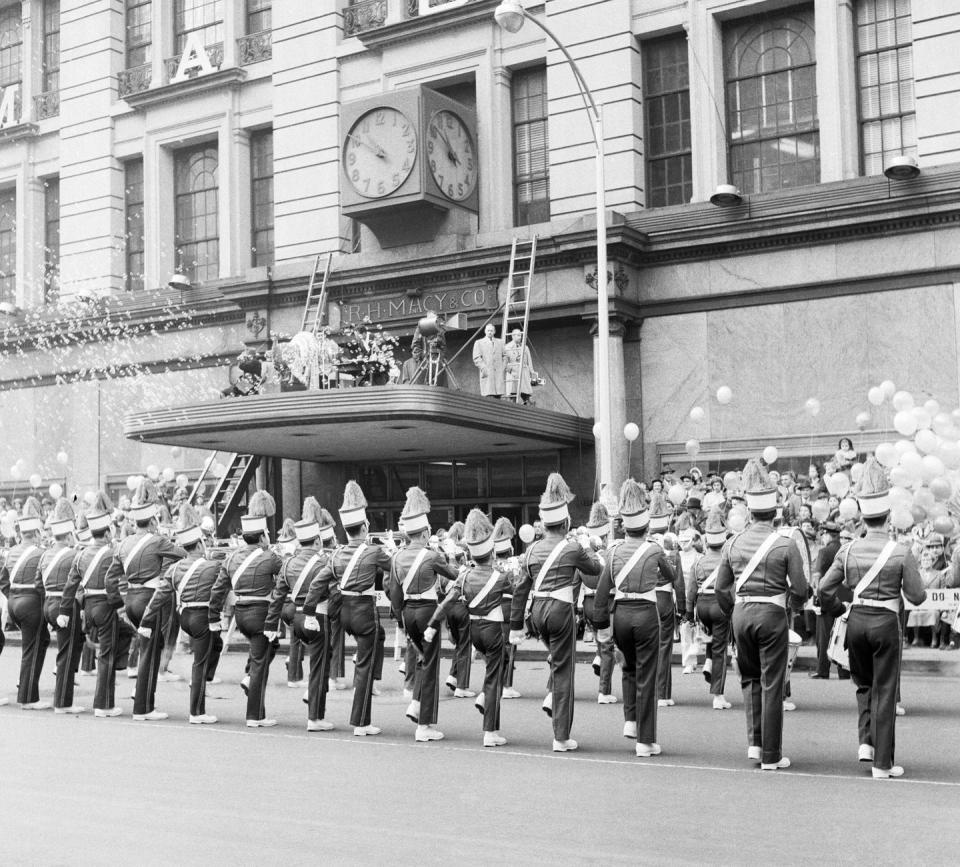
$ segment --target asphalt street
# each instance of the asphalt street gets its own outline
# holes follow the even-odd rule
[[[549,721],[539,708],[547,672],[544,662],[520,662],[516,684],[525,698],[503,703],[502,727],[508,746],[481,748],[481,719],[471,700],[442,697],[439,725],[445,741],[415,744],[395,663],[388,661],[372,721],[384,728],[379,737],[354,738],[348,725],[350,690],[330,694],[327,717],[338,726],[330,733],[306,733],[302,690],[287,689],[282,657],[273,662],[266,709],[281,722],[275,729],[247,730],[239,683],[244,655],[231,652],[220,665],[224,683],[211,687],[207,710],[221,718],[216,726],[188,726],[186,682],[160,684],[157,707],[170,712],[170,720],[156,723],[132,722],[128,695],[133,682],[121,676],[117,689],[126,715],[110,720],[22,711],[14,704],[0,709],[0,857],[3,864],[248,864],[499,863],[574,864],[916,863],[951,860],[960,811],[960,678],[909,674],[902,683],[908,714],[897,723],[897,760],[908,772],[901,780],[873,781],[868,766],[856,763],[856,711],[851,683],[794,677],[795,712],[786,715],[784,749],[794,766],[786,771],[762,772],[746,760],[745,725],[737,680],[727,679],[732,710],[714,711],[703,678],[674,671],[676,706],[659,711],[660,758],[636,759],[632,742],[622,738],[622,706],[596,704],[596,680],[588,665],[578,665],[574,736],[582,744],[578,753],[554,754]],[[0,693],[14,700],[20,648],[7,648],[0,656]],[[77,703],[91,706],[93,679],[79,679]],[[42,698],[52,696],[52,657],[41,681]],[[190,658],[177,655],[172,668],[187,676]],[[474,662],[474,687],[482,679],[482,665]]]

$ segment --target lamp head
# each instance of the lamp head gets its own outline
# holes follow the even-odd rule
[[[884,168],[884,174],[888,179],[895,180],[908,180],[913,179],[919,176],[921,172],[917,161],[913,156],[901,155],[891,158]]]
[[[190,279],[184,274],[178,272],[171,275],[168,282],[168,286],[172,289],[183,291],[185,290],[189,290],[192,286]]]
[[[494,12],[494,17],[498,25],[503,29],[510,33],[515,33],[519,31],[523,25],[526,14],[524,8],[518,0],[502,0]]]
[[[721,207],[727,207],[739,205],[743,202],[743,198],[740,192],[736,186],[728,184],[721,184],[716,187],[715,192],[710,196],[710,201],[713,205]]]

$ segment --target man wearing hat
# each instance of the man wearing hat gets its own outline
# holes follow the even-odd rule
[[[509,640],[510,622],[513,594],[513,590],[519,579],[519,560],[514,556],[512,541],[516,534],[515,528],[508,518],[501,516],[494,525],[494,542],[495,568],[502,574],[507,576],[510,587],[501,594],[504,622],[502,627],[504,642],[504,663],[502,699],[517,699],[523,696],[513,685],[516,647]]]
[[[819,584],[833,562],[841,546],[840,539],[840,527],[835,521],[829,520],[820,525],[824,542],[818,553],[814,575],[814,595],[813,602],[820,610],[816,617],[816,637],[817,667],[808,676],[813,679],[829,679],[831,662],[826,652],[835,618],[832,614],[823,610],[819,596]],[[838,676],[842,678],[850,676],[842,666],[838,665]]]
[[[184,559],[174,563],[165,570],[162,581],[147,606],[142,619],[149,621],[155,618],[171,599],[179,617],[180,626],[190,638],[193,663],[191,674],[189,723],[199,725],[217,723],[217,717],[206,713],[205,700],[208,672],[216,667],[222,648],[219,611],[213,616],[210,609],[211,593],[220,571],[220,562],[204,559],[203,534],[198,513],[189,504],[183,503],[179,511],[176,527],[175,542],[187,552]]]
[[[365,509],[367,502],[359,485],[351,479],[345,487],[343,503],[338,513],[349,540],[346,545],[336,550],[311,584],[304,605],[305,618],[315,617],[324,592],[331,579],[338,582],[343,599],[340,617],[344,631],[354,636],[357,649],[354,694],[350,720],[355,736],[378,735],[382,729],[371,724],[374,658],[378,637],[379,621],[375,603],[377,582],[390,567],[390,556],[382,546],[366,542],[369,525]]]
[[[593,662],[593,670],[599,677],[598,704],[612,704],[617,702],[617,698],[612,692],[612,679],[615,660],[615,646],[612,637],[605,641],[596,640],[597,652]],[[611,526],[610,516],[605,506],[599,501],[592,505],[586,528],[590,536],[600,541],[600,550],[608,545]],[[581,585],[581,601],[584,619],[596,637],[599,630],[595,618],[595,590],[589,585],[595,583],[578,575]]]
[[[844,603],[849,603],[846,638],[851,673],[856,689],[858,710],[859,762],[872,762],[872,775],[876,780],[902,776],[905,770],[894,762],[895,726],[902,643],[900,619],[901,595],[917,606],[926,599],[917,561],[908,547],[890,539],[887,530],[890,507],[889,486],[885,472],[872,455],[865,464],[854,491],[867,532],[865,536],[842,546],[819,587],[823,609],[837,616],[843,613]]]
[[[475,704],[483,716],[483,747],[496,747],[506,744],[506,739],[500,735],[500,704],[503,681],[503,594],[512,590],[509,577],[494,567],[494,527],[482,511],[475,508],[468,514],[464,532],[464,541],[468,548],[472,565],[468,565],[460,578],[447,594],[441,604],[433,613],[423,633],[423,642],[428,648],[436,643],[437,628],[443,615],[443,609],[452,605],[455,599],[460,599],[469,611],[471,639],[474,648],[485,657],[485,670],[483,691]]]
[[[574,693],[576,620],[574,593],[577,571],[585,575],[599,575],[602,570],[602,561],[594,551],[584,551],[576,541],[567,539],[570,523],[568,503],[574,497],[560,473],[551,473],[541,498],[539,511],[544,527],[544,537],[530,544],[524,559],[520,580],[515,590],[511,612],[511,642],[518,645],[524,638],[524,614],[528,596],[532,596],[531,622],[550,654],[552,692],[545,704],[550,706],[554,733],[553,750],[559,752],[576,750],[578,745],[570,736],[574,710]]]
[[[160,608],[149,620],[143,617],[152,596],[162,583],[161,574],[170,561],[182,559],[187,553],[166,537],[157,533],[158,512],[155,489],[149,480],[143,479],[135,493],[130,512],[136,527],[135,532],[124,539],[117,548],[105,578],[106,584],[119,583],[121,594],[125,596],[125,608],[127,616],[139,633],[139,659],[133,711],[133,719],[139,721],[167,719],[168,713],[155,710],[155,695],[163,645],[163,629],[167,612]]]
[[[309,620],[304,611],[304,605],[312,582],[329,561],[335,539],[334,523],[331,516],[312,495],[304,501],[301,520],[294,527],[298,548],[284,564],[278,578],[279,592],[271,604],[272,614],[282,607],[284,621],[291,627],[292,633],[306,647],[310,662],[307,689],[307,731],[311,732],[332,730],[335,726],[325,718],[329,668],[329,635],[328,616],[333,596],[333,604],[339,604],[339,591],[331,575],[317,594],[316,614]]]
[[[808,586],[803,557],[796,540],[777,532],[772,523],[776,515],[778,495],[765,470],[758,461],[751,459],[743,470],[742,481],[752,522],[748,528],[733,537],[724,547],[716,585],[718,601],[723,612],[731,614],[748,728],[748,759],[760,762],[762,771],[789,768],[790,760],[782,754],[782,730],[788,655],[788,596],[792,594],[798,606],[804,605]]]
[[[247,701],[246,712],[246,726],[253,728],[275,727],[277,721],[266,717],[265,697],[270,665],[278,647],[279,610],[270,604],[279,597],[282,605],[283,594],[276,588],[276,576],[282,566],[281,558],[269,547],[268,519],[276,514],[276,503],[267,491],[258,490],[250,497],[246,514],[241,517],[241,532],[244,545],[232,552],[222,563],[210,598],[210,623],[218,620],[228,589],[235,594],[234,616],[239,630],[249,640],[249,649],[246,684]]]
[[[76,673],[79,666],[84,637],[80,621],[80,609],[75,599],[67,610],[63,610],[64,589],[78,551],[74,546],[75,516],[70,502],[65,497],[59,497],[47,523],[55,543],[44,551],[39,567],[45,591],[44,609],[47,623],[57,634],[56,676],[54,695],[54,713],[59,714],[81,714],[85,708],[73,704]]]
[[[0,566],[0,591],[8,598],[9,614],[12,621],[22,632],[22,653],[18,691],[18,701],[24,710],[42,710],[51,708],[51,703],[39,700],[39,680],[50,637],[45,621],[43,607],[43,585],[39,567],[42,554],[40,543],[43,521],[40,503],[35,497],[28,497],[23,504],[21,514],[16,523],[20,541],[8,551],[5,561]]]
[[[105,491],[99,491],[86,516],[87,527],[91,537],[90,544],[81,548],[73,561],[61,602],[61,611],[69,617],[75,602],[81,599],[84,617],[89,627],[95,631],[97,647],[97,678],[93,702],[94,716],[103,718],[119,716],[123,713],[115,699],[116,671],[126,668],[129,649],[136,632],[127,619],[121,620],[118,612],[124,608],[118,579],[106,580],[114,555],[112,540],[112,518],[114,507]]]
[[[413,698],[405,713],[417,726],[414,740],[421,742],[443,739],[443,734],[437,728],[439,692],[440,643],[435,641],[426,642],[424,636],[438,609],[439,592],[442,586],[457,579],[458,571],[447,564],[446,556],[428,546],[431,530],[428,518],[431,507],[426,495],[418,486],[408,489],[401,517],[403,529],[409,543],[394,556],[386,588],[395,612],[400,612],[405,633],[417,650],[413,687]],[[444,611],[452,605],[454,593],[452,587],[449,592],[450,600],[444,607]]]
[[[710,692],[713,697],[713,708],[720,710],[728,709],[732,706],[724,697],[727,662],[727,652],[730,641],[730,625],[729,616],[723,612],[717,599],[716,586],[722,555],[722,548],[728,536],[718,508],[707,516],[704,529],[705,548],[703,554],[698,557],[689,573],[686,609],[689,622],[699,619],[710,638],[707,646],[703,672],[704,677],[710,685]]]
[[[601,636],[605,641],[610,635],[610,610],[613,618],[612,637],[623,656],[624,737],[636,740],[635,752],[638,757],[658,756],[661,751],[657,738],[657,706],[656,690],[661,624],[659,612],[657,585],[674,581],[674,571],[661,546],[647,537],[649,516],[642,493],[634,480],[628,478],[620,489],[619,511],[626,537],[624,541],[606,552],[595,601],[596,619]]]

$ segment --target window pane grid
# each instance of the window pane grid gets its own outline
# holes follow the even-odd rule
[[[44,0],[43,9],[43,46],[42,69],[42,92],[59,91],[60,47],[60,0]]]
[[[252,265],[256,267],[274,264],[274,196],[273,173],[273,134],[271,129],[256,131],[251,136],[251,192],[252,198],[251,241]]]
[[[59,177],[52,177],[44,181],[44,216],[45,220],[44,245],[44,303],[53,303],[59,295],[60,235],[60,190]]]
[[[904,155],[916,157],[917,152],[910,1],[906,0],[858,0],[856,8],[857,63],[861,130],[861,149],[863,170],[866,175],[880,174],[891,157]]]
[[[152,0],[126,0],[126,68],[131,68],[151,62],[152,32]]]
[[[819,179],[819,136],[816,97],[815,62],[815,36],[812,7],[801,7],[780,14],[734,22],[724,30],[724,44],[728,135],[731,181],[746,193],[784,189],[816,183]]]
[[[548,114],[546,88],[546,72],[543,67],[516,71],[513,76],[512,87],[514,155],[514,200],[516,225],[524,225],[549,220],[549,163]]]
[[[125,165],[125,201],[126,285],[127,291],[138,291],[144,288],[143,272],[145,243],[144,234],[144,195],[143,160],[130,160]]]
[[[195,281],[216,280],[219,275],[218,188],[218,152],[215,145],[203,145],[196,148],[180,151],[176,154],[174,171],[175,201],[175,237],[179,270]]]
[[[15,190],[0,190],[0,301],[15,303],[16,299],[16,197]]]
[[[207,47],[224,41],[223,15],[223,0],[175,0],[174,28],[176,54],[182,53],[188,35],[195,32],[200,33],[203,44]]]
[[[645,108],[645,151],[647,174],[646,205],[651,208],[688,202],[692,197],[692,167],[690,126],[689,71],[686,37],[679,35],[644,42],[642,47],[643,61],[643,88]]]
[[[22,17],[21,4],[17,3],[0,8],[0,87],[4,87],[21,82]]]
[[[270,30],[272,26],[272,0],[247,0],[247,33],[250,34]]]

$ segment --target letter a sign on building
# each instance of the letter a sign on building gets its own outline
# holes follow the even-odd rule
[[[2,90],[2,99],[0,99],[0,128],[6,128],[21,123],[18,111],[19,103],[19,84],[12,84]]]
[[[196,31],[188,34],[176,73],[170,80],[171,84],[185,81],[196,76],[208,74],[214,71],[205,46],[202,41],[200,32]]]

